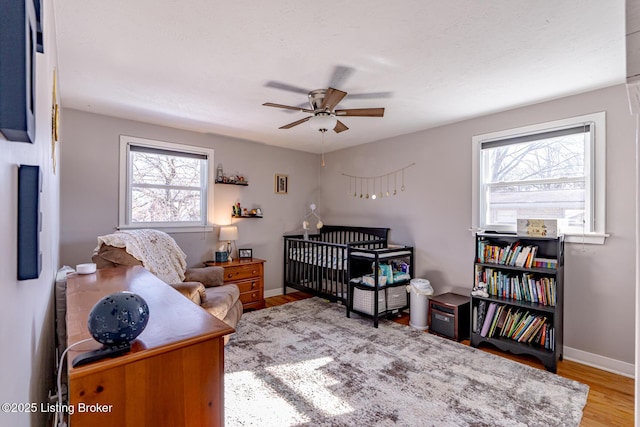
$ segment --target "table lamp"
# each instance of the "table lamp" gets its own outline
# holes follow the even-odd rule
[[[227,252],[230,259],[231,257],[232,249],[231,242],[238,240],[238,230],[237,226],[223,226],[220,229],[219,241],[227,241]]]

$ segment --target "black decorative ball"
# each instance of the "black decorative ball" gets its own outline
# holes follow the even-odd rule
[[[131,292],[124,291],[111,294],[102,298],[92,309],[89,315],[88,322],[88,327],[89,331],[95,340],[107,346],[113,346],[131,342],[143,331],[147,324],[149,315],[149,310],[146,301],[140,296]]]

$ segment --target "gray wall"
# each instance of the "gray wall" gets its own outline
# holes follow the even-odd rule
[[[51,116],[53,77],[53,70],[57,62],[52,0],[45,0],[42,4],[45,54],[36,54],[35,79],[36,95],[35,102],[36,136],[34,143],[9,142],[0,137],[0,228],[3,242],[0,246],[0,382],[0,402],[18,403],[33,402],[39,406],[41,402],[47,402],[47,392],[53,389],[54,368],[53,339],[53,285],[58,264],[59,226],[59,170],[53,171],[51,136]],[[40,201],[42,216],[42,231],[40,235],[40,247],[42,254],[42,272],[36,280],[17,281],[17,171],[20,164],[41,166],[43,186]],[[47,415],[39,412],[33,413],[0,413],[0,426],[45,426]]]
[[[184,144],[213,148],[215,165],[222,164],[226,174],[241,173],[249,180],[249,186],[214,185],[214,222],[219,225],[233,224],[238,226],[239,236],[236,246],[252,248],[254,257],[265,259],[265,290],[282,289],[282,234],[299,228],[309,205],[317,194],[319,161],[317,155],[279,148],[228,137],[202,134],[72,110],[65,108],[62,125],[65,131],[61,161],[61,222],[60,253],[61,263],[72,266],[89,261],[97,242],[97,236],[112,233],[118,224],[119,138],[121,134]],[[201,266],[202,262],[213,257],[213,248],[219,246],[217,226],[213,232],[183,233],[171,233],[174,238],[187,255],[188,266]],[[236,201],[247,207],[262,207],[263,219],[231,219],[231,207]],[[289,191],[286,195],[274,194],[274,177],[276,173],[289,175]]]
[[[263,220],[239,220],[240,246],[253,247],[255,256],[267,259],[266,288],[277,293],[282,283],[282,232],[297,230],[310,202],[316,202],[325,224],[384,226],[391,228],[391,241],[416,246],[416,274],[430,279],[437,292],[451,290],[466,293],[470,290],[473,273],[473,236],[468,230],[471,225],[471,136],[600,111],[607,112],[607,232],[611,234],[604,245],[567,244],[565,277],[565,355],[629,374],[634,362],[634,306],[635,165],[634,122],[628,110],[624,85],[582,94],[326,154],[326,168],[319,168],[318,156],[220,136],[205,135],[71,110],[64,110],[65,137],[61,165],[61,262],[70,265],[88,260],[96,243],[96,236],[113,232],[117,222],[118,184],[118,135],[123,134],[215,148],[215,164],[222,163],[226,171],[237,171],[248,176],[250,187],[215,186],[216,223],[227,224],[231,203],[259,204],[266,214]],[[398,181],[398,196],[374,201],[357,199],[349,195],[349,183],[342,173],[364,176],[380,175],[416,161],[416,165],[405,172],[406,191],[401,191]],[[195,265],[212,256],[212,247],[217,244],[217,233],[173,234],[188,256],[188,264]],[[290,176],[290,194],[286,196],[273,194],[273,176],[277,172]]]
[[[567,244],[565,278],[565,345],[573,357],[581,358],[596,355],[594,363],[606,363],[608,358],[624,362],[620,369],[631,368],[624,363],[634,364],[635,228],[635,166],[634,121],[629,112],[624,85],[508,111],[336,152],[326,155],[327,166],[322,175],[322,198],[325,204],[325,223],[336,223],[390,227],[392,242],[416,245],[416,275],[429,279],[437,292],[452,290],[467,293],[472,286],[474,246],[471,231],[471,137],[475,135],[601,111],[607,113],[607,184],[606,231],[611,234],[604,245]],[[349,182],[341,173],[362,176],[376,176],[403,167],[415,161],[416,165],[405,172],[406,191],[402,192],[398,183],[398,196],[373,201],[348,196]]]

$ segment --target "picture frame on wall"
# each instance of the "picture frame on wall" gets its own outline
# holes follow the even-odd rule
[[[287,194],[288,192],[288,176],[286,175],[280,174],[276,174],[275,177],[274,192],[277,194]]]
[[[248,248],[243,248],[245,249],[238,249],[239,260],[240,259],[251,259],[252,257],[252,249]]]
[[[42,269],[42,255],[40,251],[40,235],[42,224],[42,219],[40,207],[40,196],[42,189],[42,174],[39,166],[31,165],[19,165],[18,170],[18,188],[17,249],[17,280],[24,280],[35,279],[39,277]]]

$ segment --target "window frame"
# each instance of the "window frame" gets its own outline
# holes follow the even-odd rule
[[[481,152],[483,143],[542,133],[554,130],[565,129],[585,125],[592,125],[593,129],[590,148],[585,155],[585,167],[590,168],[584,172],[590,182],[590,188],[586,189],[586,200],[585,215],[587,222],[582,233],[569,232],[565,234],[565,241],[573,243],[604,244],[605,240],[608,235],[605,231],[606,223],[606,177],[605,173],[606,161],[606,112],[601,112],[589,114],[516,128],[472,136],[472,231],[485,231],[484,213],[483,178],[483,169]],[[494,231],[515,233],[516,229],[515,223],[512,227],[498,227]]]
[[[150,228],[159,229],[169,233],[213,231],[214,195],[214,180],[215,176],[214,165],[214,149],[200,147],[123,135],[120,135],[119,188],[119,216],[117,229],[139,229]],[[201,176],[201,185],[206,187],[202,193],[206,200],[201,200],[202,212],[202,221],[196,224],[192,222],[174,222],[140,223],[132,224],[131,219],[131,200],[132,192],[130,152],[131,145],[154,149],[173,151],[178,153],[193,154],[206,156],[205,176]]]

